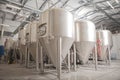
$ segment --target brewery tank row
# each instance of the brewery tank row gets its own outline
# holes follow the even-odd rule
[[[66,58],[67,54],[71,54],[69,53],[68,52],[71,47],[73,43],[74,45],[75,43],[76,51],[77,55],[79,55],[79,58],[80,62],[84,64],[87,63],[88,60],[90,55],[95,47],[95,45],[97,45],[97,49],[98,59],[104,60],[104,57],[108,54],[107,51],[107,50],[112,48],[113,43],[112,42],[112,35],[110,31],[108,30],[97,30],[95,29],[95,25],[93,22],[86,20],[74,20],[73,15],[69,12],[63,9],[55,8],[56,9],[51,9],[47,10],[42,13],[41,13],[39,21],[36,21],[35,25],[34,26],[32,21],[31,24],[30,24],[32,28],[29,28],[30,30],[27,34],[24,31],[25,31],[29,31],[26,29],[28,28],[20,30],[19,34],[20,33],[22,34],[18,37],[22,39],[21,40],[20,43],[24,45],[26,42],[24,39],[26,39],[27,38],[22,35],[30,35],[28,39],[32,45],[33,41],[36,44],[38,37],[41,44],[44,49],[44,52],[47,54],[54,66],[57,66],[57,62],[56,60],[59,53],[59,45],[61,46],[61,53],[59,56],[61,57],[61,61],[59,62],[63,63],[61,62]],[[59,44],[58,43],[60,40],[61,44]],[[33,51],[32,54],[35,54]],[[22,33],[21,31],[23,30],[24,30]],[[28,27],[28,25],[26,26]],[[33,48],[35,48],[34,46]],[[33,30],[34,29],[36,30]],[[32,40],[33,39],[35,40]]]

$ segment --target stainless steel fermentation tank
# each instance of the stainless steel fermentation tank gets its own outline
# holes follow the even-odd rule
[[[112,48],[113,44],[112,40],[113,42],[112,37],[112,35],[110,31],[108,30],[98,30],[96,34],[97,34],[97,44],[98,58],[100,60],[105,60],[105,58],[106,58],[108,54],[107,55],[107,50]]]
[[[39,29],[38,29],[40,41],[48,56],[51,60],[54,66],[57,67],[58,65],[58,61],[57,63],[58,58],[60,58],[61,58],[60,61],[61,64],[62,62],[65,58],[68,52],[68,51],[71,47],[74,41],[74,24],[73,15],[69,12],[63,9],[57,8],[55,9],[51,9],[46,11],[41,14],[40,21],[38,22],[40,22],[38,26]],[[61,52],[60,56],[58,57],[59,53],[59,51]],[[58,44],[58,42],[59,41],[62,43]],[[61,51],[60,51],[60,47],[61,45]],[[60,46],[58,46],[59,44]]]
[[[89,56],[93,49],[95,45],[96,41],[96,33],[95,26],[91,21],[83,20],[78,20],[80,21],[75,21],[75,38],[76,52],[79,56],[80,61],[83,65],[84,64],[88,61]]]
[[[28,24],[26,27],[26,45],[29,50],[29,54],[30,52],[34,60],[36,60],[36,47],[37,43],[36,45],[37,37],[37,21],[33,21],[29,23]]]
[[[25,40],[26,36],[26,31],[24,27],[23,29],[19,30],[18,37],[18,45],[20,52],[21,63],[22,63],[24,56],[25,58],[26,48],[26,38]]]

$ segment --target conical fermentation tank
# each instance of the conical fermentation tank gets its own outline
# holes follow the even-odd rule
[[[37,39],[36,37],[37,35],[37,21],[31,21],[33,22],[28,23],[26,27],[26,36],[27,42],[31,43],[35,43]]]
[[[110,31],[108,30],[98,30],[96,34],[97,34],[97,44],[98,58],[100,60],[105,60],[105,58],[106,58],[108,54],[107,53],[107,49],[111,49],[113,45],[112,35]]]
[[[5,42],[5,47],[8,51],[9,50],[13,48],[14,39],[13,41],[12,37],[8,37]]]
[[[19,44],[24,45],[26,44],[26,29],[24,28],[20,30],[18,34],[18,36]]]
[[[26,43],[28,44],[26,44],[28,48],[30,53],[35,61],[36,59],[36,47],[37,43],[36,45],[37,37],[37,21],[33,21],[29,23],[28,23],[26,27]]]
[[[20,48],[20,52],[23,57],[25,57],[26,47],[26,29],[24,28],[20,30],[19,29],[18,36],[18,47]],[[26,24],[25,26],[27,26]]]
[[[51,9],[46,11],[42,13],[40,18],[40,22],[38,26],[39,29],[38,29],[40,40],[40,41],[48,56],[51,60],[54,66],[57,66],[57,60],[58,56],[57,58],[58,52],[57,54],[58,49],[57,42],[58,42],[58,38],[61,38],[62,42],[61,44],[62,48],[61,52],[62,52],[61,56],[59,57],[63,58],[61,60],[61,64],[62,62],[65,58],[68,52],[68,51],[72,45],[74,41],[74,24],[73,15],[69,12],[63,9],[57,8],[54,9]]]
[[[91,52],[92,52],[93,49],[95,45],[96,41],[96,33],[95,26],[91,21],[83,20],[77,20],[79,21],[75,21],[75,40],[76,52],[79,56],[80,61],[83,65],[84,64],[87,62]]]

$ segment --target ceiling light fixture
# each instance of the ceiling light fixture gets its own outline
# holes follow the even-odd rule
[[[114,8],[110,2],[108,1],[106,1],[109,6],[113,9],[114,9]]]

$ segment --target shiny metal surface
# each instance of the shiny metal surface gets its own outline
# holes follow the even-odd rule
[[[36,42],[32,42],[28,47],[28,48],[30,52],[30,54],[31,54],[33,59],[36,60]]]
[[[97,38],[98,50],[98,59],[101,60],[105,60],[108,54],[107,53],[107,49],[110,48],[111,49],[113,45],[112,35],[110,31],[108,30],[99,30],[95,33],[97,34]]]
[[[106,45],[107,47],[107,45],[112,47],[113,45],[112,35],[110,31],[108,30],[98,30],[96,34],[97,34],[97,41],[99,39],[102,43],[102,45]]]
[[[96,40],[96,36],[95,38],[96,32],[95,34],[96,30],[95,32],[95,27],[94,23],[90,22],[92,21],[80,20],[81,21],[76,21],[75,24],[75,36],[76,34],[75,39],[76,42],[85,41],[95,42]]]
[[[23,29],[19,31],[18,36],[19,42],[20,44],[25,45],[26,43],[26,29]]]
[[[31,54],[33,59],[36,60],[36,48],[37,34],[37,21],[33,21],[29,23],[26,27],[26,43],[28,44],[28,48],[30,53]]]
[[[5,49],[6,48],[8,50],[13,49],[13,45],[14,41],[11,37],[7,38],[6,43]]]
[[[74,32],[74,27],[73,29],[74,24],[73,21],[74,23],[73,16],[70,12],[69,12],[63,9],[57,8],[55,9],[51,9],[49,12],[48,10],[46,11],[42,14],[41,15],[40,24],[39,25],[46,23],[47,29],[47,33],[46,31],[47,35],[57,36],[68,37],[73,37],[74,35],[73,30]]]
[[[26,36],[27,42],[34,43],[32,42],[36,42],[37,37],[36,39],[37,33],[36,35],[37,31],[36,28],[37,30],[37,21],[33,21],[29,23],[26,27],[26,32],[27,38]]]
[[[96,34],[95,25],[90,21],[82,20],[78,20],[80,21],[76,21],[75,24],[75,43],[77,51],[77,53],[79,56],[80,60],[83,64],[87,62],[88,60],[88,58],[92,50],[95,45],[96,39]]]
[[[72,45],[72,44],[74,40],[74,26],[73,15],[69,12],[63,9],[55,8],[57,9],[50,9],[49,11],[45,11],[41,16],[40,21],[40,25],[39,23],[38,27],[43,24],[46,24],[44,25],[46,28],[46,33],[44,36],[42,32],[41,34],[42,35],[41,37],[43,38],[40,38],[41,43],[44,48],[46,51],[46,52],[50,58],[54,65],[55,66],[57,66],[57,60],[56,62],[57,56],[57,47],[58,49],[57,44],[58,38],[61,37],[62,41],[62,52],[61,56],[62,58],[61,63],[62,61],[66,56],[68,51]],[[44,29],[39,29],[42,30]]]

